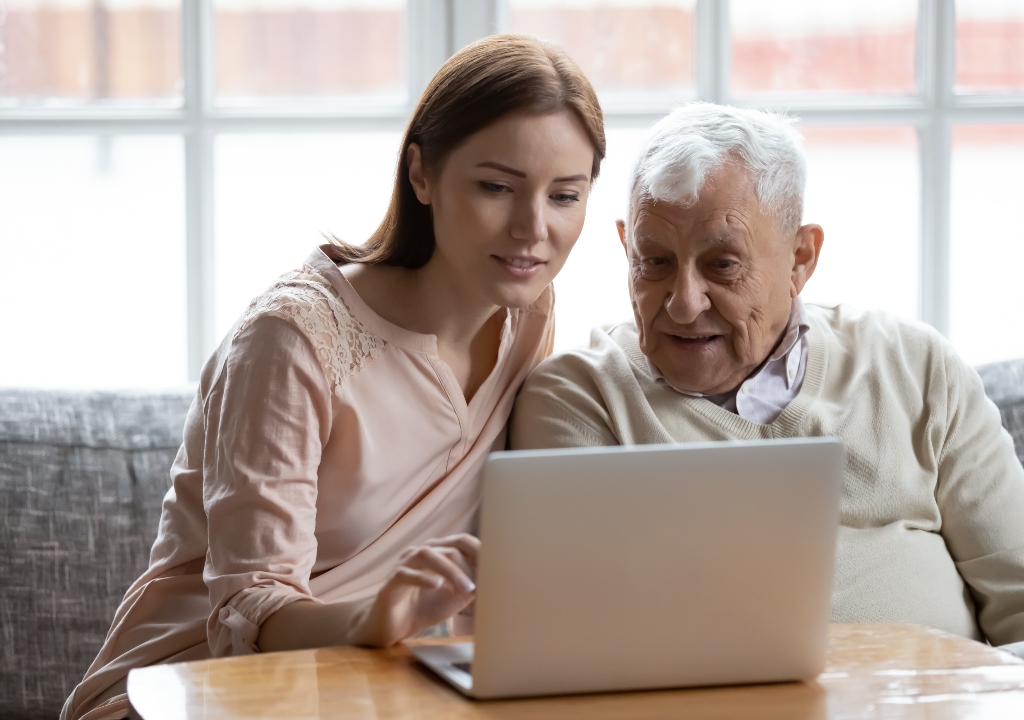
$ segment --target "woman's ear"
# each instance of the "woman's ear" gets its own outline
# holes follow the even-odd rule
[[[800,227],[796,233],[796,246],[794,254],[794,265],[791,276],[792,280],[791,293],[792,297],[796,297],[802,290],[814,272],[819,258],[824,238],[824,233],[822,227],[816,224],[808,224]]]
[[[431,205],[431,188],[432,184],[426,175],[423,165],[421,147],[416,143],[411,143],[408,147],[406,153],[406,160],[408,168],[409,179],[418,200],[425,205]]]

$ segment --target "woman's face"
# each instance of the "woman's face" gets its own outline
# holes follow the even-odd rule
[[[471,136],[448,155],[438,173],[423,167],[418,146],[409,147],[410,179],[420,202],[431,205],[436,241],[436,250],[424,270],[442,273],[453,289],[470,301],[508,307],[522,307],[533,303],[562,267],[581,232],[590,188],[594,149],[580,121],[569,111],[545,115],[509,114]]]

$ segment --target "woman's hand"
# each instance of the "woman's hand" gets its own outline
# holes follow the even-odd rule
[[[473,602],[475,598],[475,576],[480,540],[468,534],[459,534],[428,541],[405,551],[400,564],[388,579],[375,598],[356,619],[351,629],[350,640],[352,644],[387,647],[395,644],[449,618]]]

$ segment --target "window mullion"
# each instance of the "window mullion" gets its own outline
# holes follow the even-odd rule
[[[214,347],[213,228],[214,199],[213,180],[213,137],[210,119],[213,102],[213,17],[211,0],[183,0],[182,25],[183,75],[184,81],[183,95],[186,120],[185,141],[186,256],[188,351],[188,377],[197,382],[203,363]]]
[[[696,8],[695,57],[696,82],[698,99],[709,102],[720,103],[726,102],[728,95],[728,83],[730,67],[730,45],[728,9],[728,0],[698,0]]]
[[[496,32],[506,24],[507,6],[506,0],[451,0],[452,24],[452,45],[450,49],[451,54],[479,39]]]
[[[409,106],[413,108],[432,77],[451,54],[453,27],[451,13],[452,5],[451,0],[409,0],[408,8],[409,76]]]
[[[921,281],[920,318],[944,334],[949,333],[950,247],[950,200],[951,126],[949,110],[952,96],[955,40],[955,21],[954,0],[921,0],[920,19],[924,29],[919,36],[927,48],[919,56],[923,61],[922,75],[927,87],[921,87],[929,109],[927,123],[920,128],[921,177]]]

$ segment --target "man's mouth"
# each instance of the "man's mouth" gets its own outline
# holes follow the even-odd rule
[[[722,336],[717,334],[699,335],[681,335],[666,333],[674,342],[689,346],[700,346],[710,344]]]

